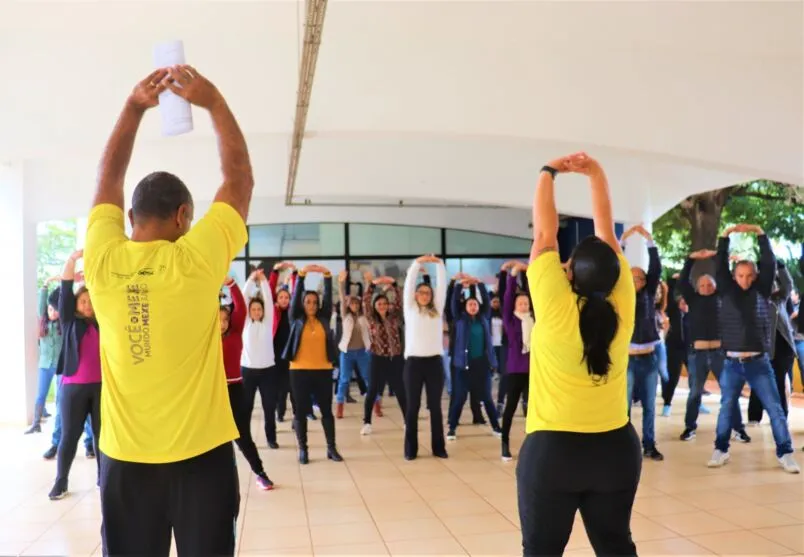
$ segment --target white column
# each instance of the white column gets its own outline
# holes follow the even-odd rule
[[[20,425],[31,421],[38,376],[37,319],[37,249],[36,224],[27,218],[26,193],[24,185],[24,167],[22,162],[9,164],[0,162],[0,238],[3,238],[5,250],[4,270],[0,275],[0,292],[4,293],[4,318],[0,320],[0,336],[3,340],[3,387],[0,391],[0,423],[12,423]]]
[[[625,244],[625,248],[624,252],[632,267],[639,267],[647,271],[649,261],[647,247],[646,243],[640,235],[632,235],[630,239]],[[624,224],[624,229],[626,230],[635,225],[641,225],[651,233],[653,219],[650,210],[646,208],[643,215],[643,220],[640,222],[630,222]]]

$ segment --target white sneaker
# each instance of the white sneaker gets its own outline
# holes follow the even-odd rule
[[[457,440],[457,436],[455,432],[451,431],[447,433],[446,439],[449,441],[455,441]]]
[[[718,468],[724,466],[730,459],[730,454],[727,452],[722,452],[718,450],[715,450],[712,456],[706,465],[711,468]]]
[[[372,432],[372,428],[371,424],[364,424],[361,429],[360,433],[362,436],[366,436],[371,434]]]
[[[501,438],[502,436],[502,431],[500,430],[496,431],[492,430],[492,434],[497,438]]]
[[[777,459],[785,472],[793,474],[799,474],[801,470],[792,453],[788,453]]]

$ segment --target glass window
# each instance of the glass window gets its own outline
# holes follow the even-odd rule
[[[298,223],[294,224],[274,224],[249,226],[249,256],[258,258],[273,257],[282,258],[303,257],[340,256],[345,254],[345,238],[344,225],[339,223]]]
[[[490,288],[496,290],[498,281],[497,277],[501,267],[508,259],[493,258],[489,259],[485,258],[447,258],[446,263],[447,272],[449,279],[460,272],[465,273],[477,278]]]
[[[349,247],[351,256],[359,256],[405,255],[418,256],[424,254],[441,252],[441,229],[424,227],[374,224],[349,224]]]
[[[233,276],[238,285],[242,287],[244,285],[247,278],[246,263],[244,260],[236,260],[231,263],[229,272],[229,276]]]
[[[446,252],[451,255],[494,254],[520,254],[524,256],[530,253],[532,240],[530,239],[459,230],[447,229],[446,234]]]
[[[374,277],[385,276],[389,276],[397,280],[401,287],[408,269],[415,258],[408,259],[359,259],[350,261],[350,279],[353,281],[362,281],[364,273],[370,271]]]

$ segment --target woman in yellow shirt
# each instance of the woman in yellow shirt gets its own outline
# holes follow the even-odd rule
[[[335,438],[335,423],[332,408],[333,389],[332,384],[332,363],[337,352],[328,333],[328,326],[332,312],[332,277],[329,269],[316,265],[309,265],[299,271],[289,311],[291,330],[282,358],[289,362],[291,390],[295,404],[294,427],[299,448],[299,463],[309,464],[307,437],[307,416],[311,414],[313,398],[318,402],[321,413],[321,420],[327,443],[327,458],[338,463],[343,460],[336,447]],[[305,290],[306,275],[313,272],[322,273],[324,286],[323,300],[319,300],[318,292]]]
[[[579,509],[590,541],[597,555],[637,555],[630,533],[630,516],[641,470],[641,451],[638,436],[628,420],[627,395],[628,348],[634,326],[635,294],[629,265],[616,238],[606,177],[598,163],[581,152],[551,162],[541,171],[533,205],[534,239],[528,276],[536,322],[531,334],[530,391],[526,428],[527,436],[521,450],[517,469],[518,497],[524,555],[562,555],[569,538],[576,513]],[[574,248],[565,273],[557,251],[558,216],[554,198],[554,175],[571,171],[589,176],[595,235],[584,239]]]

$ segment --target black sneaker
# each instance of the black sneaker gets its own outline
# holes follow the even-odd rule
[[[477,420],[473,420],[473,425],[487,425],[487,421],[483,418],[481,418]]]
[[[441,450],[443,451],[437,451],[433,452],[433,456],[437,458],[444,459],[448,459],[448,454],[446,450]]]
[[[67,483],[63,482],[57,481],[48,495],[49,499],[53,501],[63,499],[67,494]]]
[[[645,458],[648,458],[655,461],[664,461],[664,456],[654,447],[649,449],[645,449],[643,454]]]
[[[94,452],[94,447],[90,446],[86,447],[85,455],[87,459],[95,459],[96,457],[95,450]]]
[[[447,434],[446,439],[449,441],[453,441],[457,440],[456,432],[454,429],[450,429]]]
[[[274,485],[265,472],[262,472],[256,475],[256,483],[258,488],[264,491],[268,491],[273,489]]]
[[[275,441],[270,441],[269,440],[268,445],[269,448],[274,450],[279,449],[279,446],[277,442]]]
[[[747,434],[745,430],[735,430],[733,433],[733,439],[740,442],[745,443],[751,443],[751,437]]]
[[[681,441],[688,441],[694,439],[696,436],[696,432],[694,429],[686,428],[681,435],[680,438]]]
[[[316,415],[313,413],[312,413],[307,416],[308,420],[315,421],[318,419]]]
[[[346,403],[357,403],[357,400],[349,394],[347,394],[346,399]]]
[[[41,433],[41,427],[39,424],[35,424],[25,431],[24,434],[27,435],[35,433]]]
[[[58,447],[57,445],[53,445],[43,454],[43,458],[46,460],[51,460],[55,459],[57,455]]]

